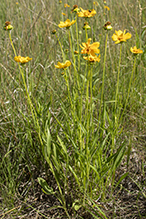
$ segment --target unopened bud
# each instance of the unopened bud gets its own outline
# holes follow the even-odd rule
[[[9,21],[6,21],[5,23],[4,30],[12,30],[13,28],[13,27]]]

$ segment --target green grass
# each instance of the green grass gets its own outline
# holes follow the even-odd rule
[[[110,11],[104,9],[104,1],[98,1],[98,6],[94,5],[92,1],[69,2],[49,1],[20,1],[4,1],[0,10],[1,18],[1,37],[0,41],[1,49],[0,67],[1,75],[0,79],[1,87],[0,91],[1,101],[0,127],[1,167],[0,179],[1,183],[1,208],[0,217],[5,218],[25,217],[26,212],[34,218],[38,214],[42,218],[126,218],[130,214],[131,218],[142,218],[146,216],[144,209],[144,200],[146,196],[145,183],[146,134],[145,130],[146,124],[146,96],[145,92],[146,82],[146,34],[145,1],[125,1],[118,2],[114,0],[106,1]],[[84,9],[95,9],[97,13],[94,17],[88,19],[91,30],[86,31],[82,28],[86,19],[77,17],[77,22],[68,29],[58,27],[59,22],[68,19],[72,20],[76,18],[75,14],[70,12],[75,3]],[[82,42],[86,42],[88,38],[92,39],[91,43],[100,42],[100,52],[101,58],[100,62],[90,65],[83,57],[80,46]],[[132,34],[132,38],[120,45],[113,42],[112,36],[116,30],[126,30]],[[13,45],[16,51],[17,55],[33,57],[31,61],[22,66],[14,61]],[[71,66],[64,71],[55,68],[56,63],[71,60]],[[136,46],[144,51],[135,58],[129,49]],[[9,36],[9,31],[2,30],[6,20],[11,22],[13,29]],[[113,29],[107,33],[103,28],[106,21],[111,21]],[[69,4],[71,8],[64,8],[65,3]],[[75,55],[73,50],[79,50],[79,54]],[[51,34],[54,29],[57,31],[55,35]],[[63,11],[67,16],[61,15]],[[12,37],[12,45],[9,38]],[[132,198],[129,202],[127,197]]]

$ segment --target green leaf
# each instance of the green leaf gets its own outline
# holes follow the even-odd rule
[[[51,136],[49,128],[47,128],[47,153],[48,157],[50,157],[51,151]]]
[[[47,194],[49,195],[53,194],[57,193],[53,191],[53,188],[49,187],[49,186],[45,180],[43,178],[39,177],[36,179],[38,179],[38,183],[42,186],[42,191]]]
[[[67,150],[65,146],[59,136],[57,136],[57,137],[62,148],[65,154],[67,155]]]
[[[126,178],[129,173],[128,172],[124,174],[123,174],[115,186],[115,188],[119,185],[124,178]]]
[[[80,183],[78,177],[71,166],[69,166],[70,171],[72,172],[75,178],[75,179],[79,186],[80,186]]]
[[[113,170],[115,170],[119,165],[120,164],[125,153],[125,146],[121,145],[123,146],[119,147],[119,148],[115,154],[115,156],[113,166]]]

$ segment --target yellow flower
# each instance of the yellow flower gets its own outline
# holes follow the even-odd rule
[[[66,4],[64,4],[65,9],[66,7],[70,7],[70,5]]]
[[[89,54],[93,56],[95,56],[95,53],[100,53],[100,50],[97,48],[101,45],[100,44],[99,42],[96,42],[92,44],[90,44],[91,40],[91,38],[89,38],[87,42],[88,43],[82,43],[83,46],[80,45],[80,46],[82,49],[81,53],[84,54]]]
[[[27,55],[27,57],[15,56],[14,59],[16,62],[21,62],[19,63],[24,64],[30,61],[31,60],[33,59],[31,57],[30,59]]]
[[[64,27],[68,28],[76,22],[76,20],[69,21],[71,20],[68,19],[64,22],[60,21],[60,24],[58,25],[60,28],[64,28]]]
[[[66,16],[66,14],[62,12],[62,15]]]
[[[136,49],[138,48],[135,46],[132,48],[131,46],[130,50],[132,53],[136,55],[137,54],[143,53],[144,52],[140,49]]]
[[[19,4],[17,1],[16,4]]]
[[[105,6],[103,7],[109,11],[111,9],[107,6]]]
[[[100,62],[100,55],[98,56],[95,55],[95,56],[90,55],[86,57],[84,55],[83,57],[84,59],[90,62],[93,62],[91,63],[98,61],[96,62]]]
[[[72,63],[68,60],[67,59],[65,63],[60,63],[59,61],[57,65],[54,66],[59,69],[64,69],[70,66],[71,64]]]
[[[13,27],[9,21],[6,21],[5,23],[4,30],[12,30],[13,28]]]
[[[77,13],[78,15],[78,17],[87,17],[88,18],[93,17],[96,13],[97,12],[93,9],[91,10],[85,10],[81,8],[80,9],[81,11]]]
[[[112,37],[113,41],[115,41],[115,45],[116,44],[123,42],[127,42],[125,41],[129,39],[133,36],[129,33],[128,32],[127,34],[125,29],[123,33],[120,29],[119,31],[115,31],[115,35],[114,33]]]
[[[63,1],[59,0],[59,4],[63,3],[61,2]]]

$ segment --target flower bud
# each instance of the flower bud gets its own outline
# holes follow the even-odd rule
[[[108,23],[107,21],[103,27],[105,30],[111,30],[112,29],[111,22],[108,21]]]
[[[73,12],[74,12],[78,13],[80,10],[76,4],[75,6],[74,4],[73,9],[70,10]]]
[[[91,29],[91,28],[88,24],[88,22],[85,22],[83,28],[84,29],[89,30],[87,29]]]
[[[56,29],[52,30],[51,34],[52,32],[52,34],[56,34],[56,30],[54,30]]]
[[[13,27],[9,21],[6,21],[5,23],[4,30],[12,30],[13,28]]]

